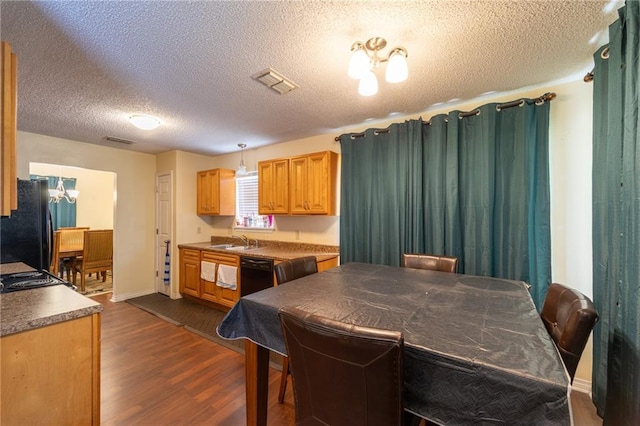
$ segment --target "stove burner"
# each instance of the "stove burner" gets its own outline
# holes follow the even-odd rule
[[[62,284],[67,284],[66,282],[45,271],[30,271],[28,272],[24,272],[0,275],[0,293],[6,293],[14,291],[24,290]]]

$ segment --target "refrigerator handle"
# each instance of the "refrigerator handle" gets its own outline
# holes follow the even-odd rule
[[[47,226],[48,230],[47,234],[48,254],[49,259],[45,269],[49,270],[53,260],[53,228],[52,217],[50,209],[47,206]]]

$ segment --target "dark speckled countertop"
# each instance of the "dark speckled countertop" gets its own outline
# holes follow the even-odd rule
[[[248,250],[232,250],[216,248],[212,248],[211,245],[226,244],[243,245],[239,239],[228,237],[211,237],[211,242],[204,242],[184,244],[179,244],[178,248],[188,248],[206,251],[247,256],[268,258],[276,260],[287,260],[310,255],[315,256],[319,262],[338,257],[339,255],[339,247],[326,245],[259,240],[257,248],[252,248]],[[253,238],[250,244],[254,244]]]
[[[72,290],[64,285],[53,286],[0,294],[0,337],[54,324],[94,314],[103,311],[103,306],[99,303]],[[33,269],[23,264],[14,263],[1,265],[0,273],[10,273],[28,271]]]

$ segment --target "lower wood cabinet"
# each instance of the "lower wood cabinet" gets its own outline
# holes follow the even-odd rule
[[[180,281],[179,288],[181,293],[187,295],[228,307],[232,307],[240,297],[240,280],[239,259],[239,255],[224,254],[220,254],[212,252],[190,249],[180,249]],[[235,290],[218,286],[215,281],[218,271],[217,266],[214,281],[208,281],[201,278],[201,261],[211,262],[217,265],[221,264],[236,267],[236,280],[237,286]]]
[[[226,306],[231,307],[237,302],[240,297],[240,281],[239,256],[235,255],[227,255],[208,252],[201,252],[201,260],[209,262],[216,263],[216,280],[218,275],[219,265],[224,265],[231,266],[236,268],[236,281],[237,285],[235,290],[221,287],[214,282],[201,279],[201,285],[202,293],[200,297],[205,300],[217,303]]]
[[[100,425],[100,313],[83,317],[2,337],[0,341],[0,375],[1,379],[0,400],[0,425],[10,425],[44,424],[51,425]]]

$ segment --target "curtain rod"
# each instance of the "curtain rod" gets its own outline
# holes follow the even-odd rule
[[[537,106],[546,102],[550,102],[558,96],[553,92],[548,92],[533,100]],[[518,100],[496,105],[496,110],[498,111],[517,106],[523,106],[525,102],[523,98]],[[471,111],[459,113],[459,120],[466,117],[478,115],[481,111],[477,108]],[[373,130],[375,135],[389,132],[389,127],[386,128]],[[350,135],[352,139],[365,136],[365,132]],[[423,124],[431,125],[431,120],[427,121],[422,120]],[[333,141],[340,142],[340,136],[336,136]],[[448,119],[444,120],[448,122]]]
[[[593,70],[586,74],[583,80],[588,83],[592,81],[593,81],[594,75]],[[609,47],[605,47],[607,48],[604,48],[600,55],[602,59],[606,59],[605,60],[609,58]]]

